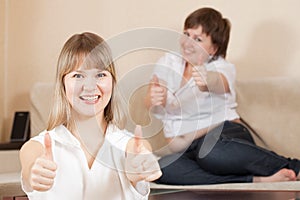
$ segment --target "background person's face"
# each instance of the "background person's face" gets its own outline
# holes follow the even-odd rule
[[[186,61],[193,65],[201,65],[207,61],[208,61],[209,55],[213,55],[215,53],[215,49],[212,43],[211,38],[211,37],[202,32],[202,26],[198,26],[197,28],[192,28],[184,30],[183,34],[180,41],[181,51],[182,55]]]

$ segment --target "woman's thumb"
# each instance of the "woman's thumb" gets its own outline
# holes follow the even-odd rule
[[[50,160],[53,160],[52,147],[52,143],[51,138],[48,132],[47,132],[44,137],[45,153],[46,158]]]
[[[153,75],[153,77],[151,81],[151,84],[154,86],[160,86],[158,77],[155,75]]]

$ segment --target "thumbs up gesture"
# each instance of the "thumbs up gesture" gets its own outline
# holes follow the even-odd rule
[[[51,138],[49,134],[50,133],[46,133],[44,137],[44,143],[45,145],[44,150],[44,154],[36,159],[31,169],[30,178],[30,184],[32,188],[33,189],[39,191],[46,191],[50,189],[53,185],[56,174],[57,164],[53,161],[52,148]]]
[[[159,82],[159,80],[157,76],[155,74],[151,80],[149,90],[149,99],[150,97],[151,106],[158,106],[160,105],[165,106],[166,102],[167,95],[167,91],[165,87],[162,86]]]
[[[193,76],[195,83],[196,81],[196,86],[197,84],[199,88],[203,87],[207,86],[207,71],[205,67],[203,66],[194,66],[192,70],[192,78]]]
[[[137,182],[144,180],[147,181],[153,181],[159,178],[162,174],[158,163],[156,158],[155,157],[149,149],[151,145],[147,142],[142,140],[142,133],[141,126],[137,125],[135,130],[134,137],[129,143],[127,149],[125,163],[125,169],[127,177],[133,184],[135,186]]]

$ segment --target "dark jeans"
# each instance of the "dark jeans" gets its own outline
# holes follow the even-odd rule
[[[155,182],[165,184],[183,185],[202,184],[233,183],[246,182],[252,182],[254,176],[269,176],[284,168],[292,169],[297,174],[299,173],[300,165],[300,160],[287,158],[280,156],[273,152],[257,146],[254,142],[248,130],[243,125],[236,123],[227,121],[223,124],[207,133],[205,137],[200,138],[194,141],[184,153],[171,154],[160,159],[159,162],[163,175]]]

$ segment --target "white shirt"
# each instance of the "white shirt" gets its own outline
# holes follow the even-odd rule
[[[30,200],[93,200],[97,199],[118,200],[128,200],[139,199],[144,200],[148,199],[150,188],[149,183],[143,182],[138,183],[139,187],[144,191],[144,195],[141,194],[135,189],[127,178],[124,172],[125,154],[127,144],[132,135],[132,134],[124,130],[120,130],[113,125],[109,125],[106,132],[105,140],[97,155],[93,165],[89,168],[84,152],[81,147],[79,141],[69,132],[65,126],[61,125],[50,131],[49,132],[52,142],[53,158],[57,165],[57,169],[53,187],[49,190],[45,192],[40,192],[36,191],[30,192],[26,192],[26,188],[23,188]],[[47,131],[43,131],[42,133],[31,139],[42,143],[44,146],[44,136]]]
[[[166,86],[168,90],[166,106],[164,108],[160,107],[157,107],[152,110],[155,116],[163,121],[164,125],[164,133],[166,137],[174,137],[212,126],[227,120],[231,120],[239,118],[236,109],[237,104],[235,97],[234,83],[236,74],[234,65],[220,57],[216,60],[206,64],[205,67],[207,71],[215,71],[223,74],[227,79],[230,89],[230,93],[222,94],[218,94],[211,92],[201,92],[192,77],[184,86],[180,87],[185,67],[185,61],[178,55],[167,53],[156,64],[153,74],[157,75],[158,78],[166,82]]]

